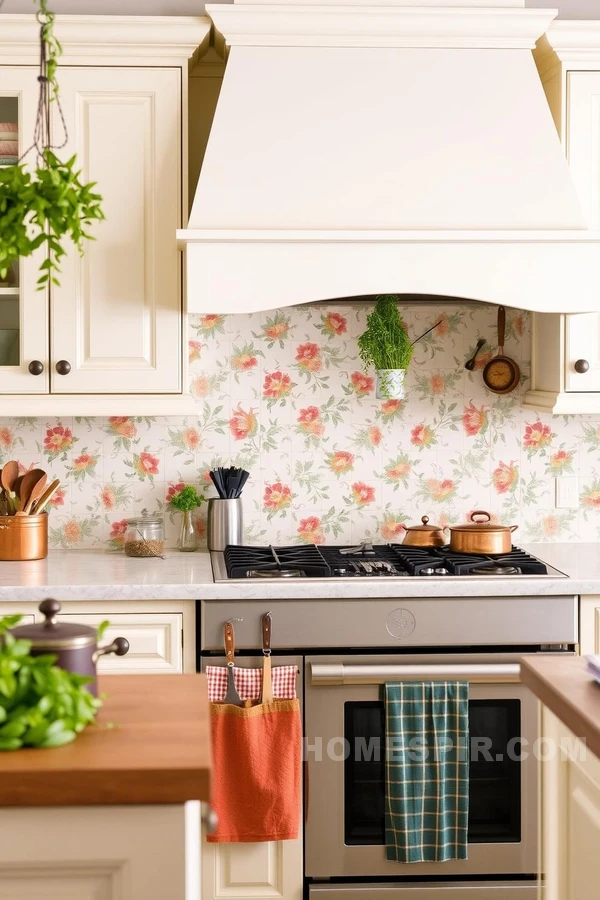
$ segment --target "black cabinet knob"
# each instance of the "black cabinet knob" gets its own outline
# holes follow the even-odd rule
[[[63,376],[69,374],[71,370],[71,364],[66,360],[59,360],[56,364],[56,370],[58,374]]]
[[[28,369],[29,373],[35,376],[38,376],[42,374],[44,370],[44,364],[39,360],[33,360],[28,364]]]
[[[574,367],[576,372],[580,374],[584,374],[588,372],[589,368],[590,368],[589,363],[586,359],[580,359],[575,362]]]

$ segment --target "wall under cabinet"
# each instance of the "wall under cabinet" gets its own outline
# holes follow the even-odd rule
[[[403,522],[416,522],[423,514],[440,523],[461,521],[473,509],[488,508],[502,521],[521,524],[518,540],[600,540],[600,416],[551,417],[520,407],[526,381],[515,393],[499,398],[484,388],[480,370],[496,345],[496,308],[481,305],[410,305],[404,313],[413,338],[441,319],[441,324],[417,346],[409,376],[407,402],[376,401],[373,373],[365,374],[358,358],[356,338],[364,328],[368,305],[341,304],[296,308],[244,316],[192,316],[189,322],[190,378],[198,415],[185,418],[0,419],[0,462],[14,456],[27,466],[42,465],[66,483],[56,498],[50,524],[51,546],[69,548],[120,545],[125,518],[144,509],[161,511],[175,484],[195,482],[210,496],[209,467],[231,462],[248,467],[253,475],[244,493],[248,540],[266,542],[388,540],[401,539]],[[506,352],[518,361],[526,377],[530,367],[530,324],[529,315],[509,310]],[[579,477],[579,509],[554,509],[554,476]],[[488,341],[474,374],[464,371],[464,363],[480,336]],[[178,519],[167,513],[169,544],[175,544]],[[201,510],[197,528],[204,530]]]

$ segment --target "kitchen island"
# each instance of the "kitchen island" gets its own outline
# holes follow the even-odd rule
[[[55,749],[25,749],[0,755],[0,897],[13,897],[76,900],[196,900],[200,895],[200,802],[209,799],[211,768],[207,688],[203,675],[168,678],[160,676],[101,676],[99,690],[108,695],[95,726],[91,726],[71,744]]]
[[[585,658],[537,656],[524,658],[521,664],[521,679],[540,700],[541,724],[541,739],[536,748],[526,748],[526,752],[534,752],[541,763],[540,845],[544,883],[544,900],[597,900],[600,874],[600,687],[588,673]]]

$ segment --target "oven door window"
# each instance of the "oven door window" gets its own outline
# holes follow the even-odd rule
[[[469,818],[468,839],[470,843],[490,843],[519,842],[521,838],[521,775],[518,757],[521,751],[520,700],[470,700],[469,717],[471,744]],[[344,764],[344,824],[346,845],[376,845],[385,843],[384,814],[385,788],[385,723],[383,702],[346,702],[344,711],[345,735],[350,750]]]

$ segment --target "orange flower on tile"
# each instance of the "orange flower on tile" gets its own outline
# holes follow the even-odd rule
[[[375,500],[375,488],[363,482],[356,482],[351,485],[352,498],[358,506],[363,506],[367,505]]]
[[[515,463],[511,461],[509,464],[500,461],[498,466],[493,470],[492,477],[492,482],[497,493],[502,494],[507,493],[515,489],[519,480],[519,470]]]
[[[137,428],[134,422],[128,417],[123,416],[121,417],[109,417],[108,422],[110,430],[116,435],[129,439],[134,439],[137,435]]]
[[[74,442],[71,429],[58,424],[57,426],[47,429],[43,444],[44,451],[50,459],[54,459],[72,447]]]
[[[431,427],[423,423],[412,427],[410,441],[414,446],[423,447],[428,447],[436,442],[435,434]]]
[[[266,484],[263,499],[263,507],[267,510],[276,511],[280,511],[290,507],[293,497],[292,492],[289,486],[280,482],[270,484]]]
[[[479,408],[475,406],[471,400],[468,406],[464,407],[462,418],[463,429],[468,436],[475,436],[486,430],[488,422],[488,417],[487,412],[483,407]]]
[[[351,386],[357,397],[364,397],[374,390],[374,379],[361,372],[356,371],[351,374],[350,378]]]
[[[326,462],[330,470],[338,476],[352,470],[355,458],[353,454],[347,451],[336,451],[326,455]]]
[[[159,475],[159,459],[148,452],[141,452],[139,455],[135,453],[134,458],[135,462],[134,464],[137,471],[140,475],[147,476]]]
[[[263,388],[263,397],[270,399],[280,399],[286,397],[290,394],[292,387],[291,379],[289,375],[280,371],[276,371],[272,373],[265,373]]]
[[[331,336],[339,336],[347,332],[347,321],[345,317],[335,312],[331,312],[322,316],[321,315],[323,332]]]

